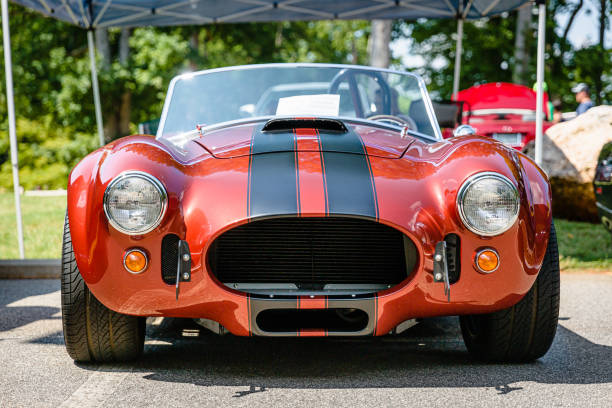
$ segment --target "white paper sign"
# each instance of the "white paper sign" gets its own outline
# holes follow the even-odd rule
[[[336,94],[320,94],[316,95],[304,95],[280,98],[277,107],[276,116],[330,116],[334,117],[339,116],[339,111],[340,95]]]

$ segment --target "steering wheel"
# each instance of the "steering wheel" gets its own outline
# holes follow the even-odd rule
[[[402,127],[407,126],[411,130],[418,131],[418,128],[414,120],[408,116],[403,116],[401,117],[393,115],[373,115],[365,119],[369,120],[378,121],[382,122],[389,123]]]
[[[391,108],[391,97],[390,90],[388,85],[380,73],[376,71],[360,70],[345,68],[338,72],[331,81],[328,90],[329,94],[338,94],[340,84],[345,80],[348,82],[357,117],[364,117],[363,107],[361,105],[361,99],[359,96],[359,88],[355,76],[357,74],[362,74],[371,77],[380,85],[382,93],[382,108],[383,112],[390,112]]]

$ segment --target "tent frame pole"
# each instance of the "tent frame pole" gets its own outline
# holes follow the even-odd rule
[[[546,0],[537,0],[536,3],[539,7],[538,20],[538,25],[537,60],[536,96],[536,125],[535,148],[535,161],[538,165],[542,165],[543,133],[543,100],[544,92],[543,88],[544,76],[544,62],[546,18]]]
[[[11,161],[12,169],[17,228],[17,234],[19,249],[19,255],[22,260],[25,256],[23,237],[23,229],[21,209],[18,157],[14,100],[14,96],[12,72],[12,66],[9,19],[8,10],[8,0],[1,0],[3,40],[5,68],[6,84],[8,119]]]
[[[457,34],[455,56],[454,74],[453,81],[452,98],[456,98],[459,90],[460,81],[460,77],[462,57],[462,52],[463,30],[464,20],[461,15],[457,20]]]
[[[100,146],[105,146],[105,141],[103,123],[103,119],[101,107],[100,95],[97,70],[96,65],[96,52],[93,34],[93,29],[89,29],[87,32],[87,36],[90,60],[92,87],[93,91],[95,112],[97,126],[97,130]]]

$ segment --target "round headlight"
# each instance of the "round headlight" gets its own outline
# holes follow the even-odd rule
[[[116,229],[126,234],[137,235],[149,232],[159,225],[166,209],[167,203],[167,195],[164,187],[157,179],[146,173],[133,171],[121,174],[111,181],[107,187],[104,196],[104,210],[111,225]]]
[[[479,173],[466,180],[461,187],[457,199],[457,204],[461,220],[468,229],[477,234],[485,236],[492,236],[500,234],[509,229],[517,219],[519,211],[519,194],[513,183],[506,177],[496,173]]]

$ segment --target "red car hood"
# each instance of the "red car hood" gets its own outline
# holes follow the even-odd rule
[[[453,99],[464,102],[468,105],[463,109],[471,111],[494,109],[516,109],[531,110],[535,111],[536,107],[536,92],[526,86],[508,83],[499,82],[497,83],[488,83],[474,86],[459,92]],[[547,111],[548,97],[547,93],[544,93],[543,108],[545,113]]]
[[[346,133],[327,129],[307,127],[273,131],[262,131],[265,122],[256,122],[226,127],[204,133],[196,142],[218,158],[229,158],[246,156],[252,153],[267,153],[287,151],[295,151],[300,152],[315,151],[363,154],[365,146],[368,155],[378,157],[395,159],[401,157],[408,147],[415,139],[411,137],[402,136],[400,132],[373,125],[350,123],[344,123],[347,129]],[[258,142],[255,149],[253,144],[256,134]]]

